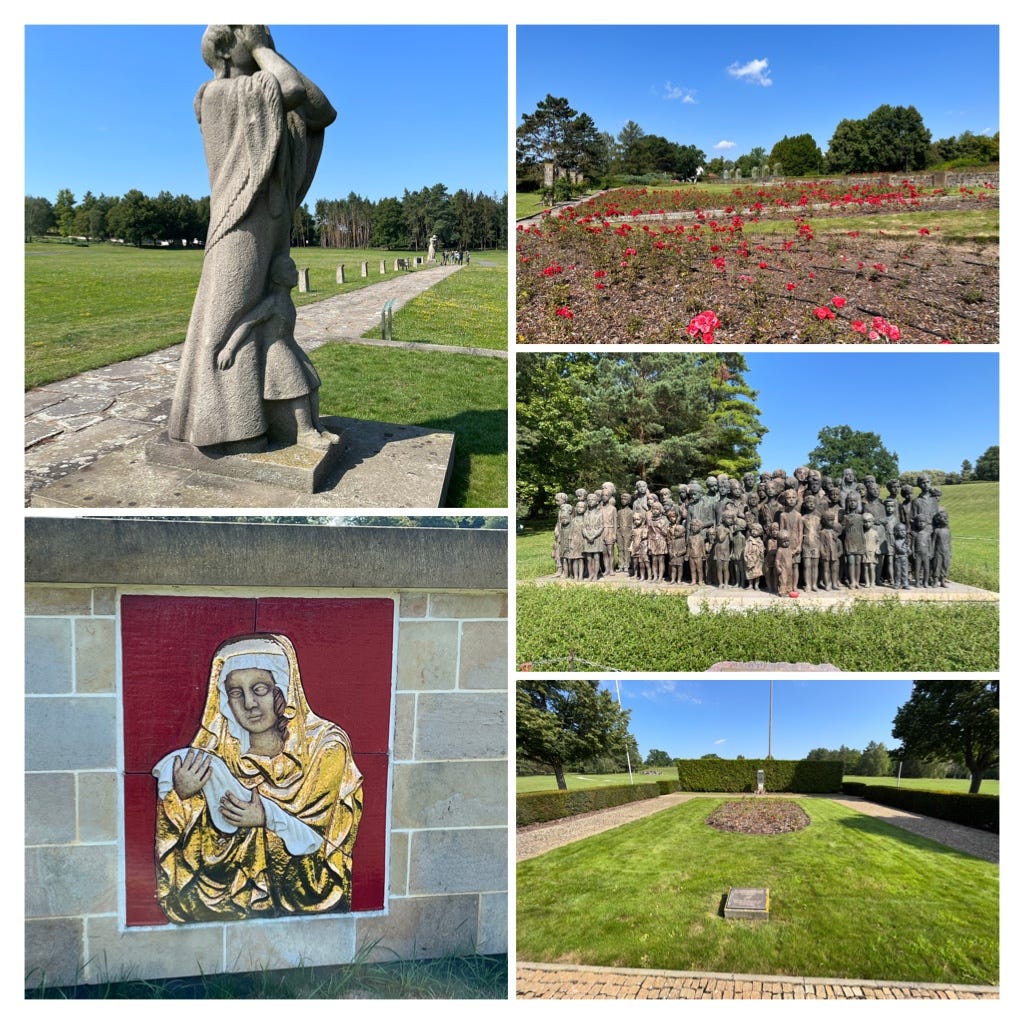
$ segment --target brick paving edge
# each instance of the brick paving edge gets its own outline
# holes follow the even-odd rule
[[[516,969],[533,970],[544,972],[566,972],[591,973],[618,976],[662,977],[684,979],[709,979],[741,983],[746,982],[813,985],[885,987],[918,990],[948,990],[962,992],[999,993],[999,986],[972,985],[927,982],[787,976],[646,969],[573,964],[550,964],[527,962],[517,962]]]

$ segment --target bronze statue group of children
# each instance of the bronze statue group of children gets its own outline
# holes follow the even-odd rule
[[[605,482],[598,491],[576,490],[574,501],[564,492],[555,496],[559,508],[553,550],[557,576],[583,581],[625,574],[637,580],[759,590],[778,595],[884,586],[898,589],[947,586],[952,546],[947,512],[939,504],[940,493],[926,473],[917,477],[918,496],[909,484],[888,481],[888,498],[881,500],[879,483],[871,475],[858,482],[852,469],[846,469],[838,482],[808,467],[798,467],[790,477],[782,470],[762,474],[746,473],[740,481],[722,474],[686,484],[652,493],[644,479],[618,497],[614,483]]]

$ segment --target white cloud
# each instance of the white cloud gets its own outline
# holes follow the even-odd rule
[[[713,745],[720,745],[727,742],[727,740],[723,738],[721,739],[715,740]]]
[[[663,99],[671,101],[678,100],[685,104],[696,104],[697,102],[694,96],[695,90],[687,89],[677,86],[672,85],[672,83],[667,81],[664,88]]]
[[[768,59],[764,58],[759,60],[755,59],[742,66],[735,62],[726,69],[728,73],[737,79],[766,87],[771,85],[772,81],[769,76]]]
[[[735,147],[736,143],[733,141],[725,140],[721,140],[712,148],[716,150],[729,150]]]

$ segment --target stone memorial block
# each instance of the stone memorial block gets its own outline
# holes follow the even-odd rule
[[[769,920],[769,890],[765,888],[731,888],[728,895],[724,909],[724,916],[728,919],[757,920]]]
[[[298,289],[300,293],[310,293],[309,268],[299,268],[298,273]]]
[[[368,277],[369,272],[368,269],[368,261],[361,261],[361,276],[364,278]]]
[[[380,275],[385,275],[387,271],[386,270],[386,260],[382,259],[379,264],[379,271]]]
[[[345,284],[345,268],[343,264],[339,264],[337,267],[336,279],[336,283],[341,284]]]
[[[763,795],[765,792],[765,771],[758,769],[756,777],[756,793]]]
[[[414,259],[414,264],[417,266],[422,266],[424,261],[422,257],[416,256]]]

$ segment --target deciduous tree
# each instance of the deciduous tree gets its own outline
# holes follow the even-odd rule
[[[909,701],[898,709],[893,725],[893,735],[903,743],[897,756],[908,754],[920,759],[947,759],[962,764],[971,774],[970,793],[978,793],[984,772],[999,763],[999,684],[995,680],[974,681],[916,681]]]
[[[566,765],[587,758],[609,754],[627,742],[630,711],[620,708],[608,691],[599,689],[597,681],[518,681],[516,693],[516,755],[547,765],[555,774],[558,789],[567,790],[564,774]]]
[[[853,430],[849,425],[824,426],[818,433],[818,444],[808,455],[808,466],[834,478],[838,479],[847,467],[853,469],[858,479],[862,479],[866,475],[874,475],[880,483],[899,476],[897,453],[890,451],[883,445],[879,433]]]

